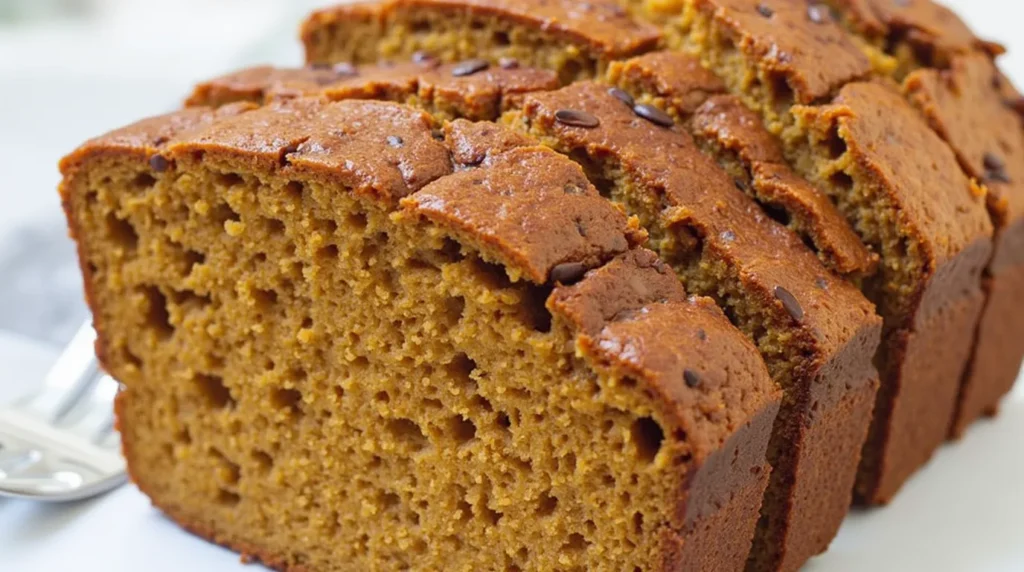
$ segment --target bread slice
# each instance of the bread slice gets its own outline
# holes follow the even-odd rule
[[[447,63],[479,57],[497,63],[504,58],[511,58],[531,67],[554,70],[564,83],[597,76],[612,61],[655,49],[662,38],[658,29],[629,17],[625,10],[612,0],[579,2],[536,0],[387,0],[378,3],[344,4],[314,13],[303,25],[302,38],[306,48],[307,62],[316,64],[351,63],[375,63],[381,59],[405,59],[422,50]]]
[[[555,92],[537,92],[526,97],[522,111],[508,118],[519,128],[581,163],[603,193],[638,217],[651,236],[651,245],[676,271],[688,291],[713,297],[737,326],[756,342],[775,381],[786,392],[767,455],[773,470],[749,564],[753,569],[796,568],[828,547],[849,507],[859,451],[866,434],[878,379],[872,360],[881,333],[881,320],[856,287],[832,275],[796,237],[767,216],[710,157],[703,155],[684,129],[650,122],[601,84],[579,82]],[[596,125],[578,126],[558,120],[568,112],[582,112],[596,119]]]
[[[950,144],[966,174],[987,186],[988,208],[996,229],[995,251],[986,271],[984,285],[987,295],[986,307],[978,328],[973,356],[962,386],[958,411],[950,430],[958,437],[980,416],[995,414],[1000,401],[1012,388],[1020,372],[1024,351],[1024,311],[1016,294],[1024,290],[1024,129],[1014,128],[1021,121],[1018,112],[1007,104],[999,88],[1009,85],[986,54],[954,56],[947,71],[931,68],[914,71],[905,79],[904,87],[909,98],[925,116],[934,130]]]
[[[665,24],[666,44],[693,54],[724,79],[731,92],[760,113],[768,129],[782,136],[785,154],[797,172],[831,197],[868,246],[880,256],[881,271],[863,286],[886,320],[886,334],[878,361],[882,370],[882,385],[858,483],[858,498],[869,503],[887,502],[943,441],[957,407],[960,379],[970,358],[972,342],[962,333],[975,329],[984,301],[980,274],[991,251],[993,228],[984,211],[984,191],[961,172],[949,147],[937,137],[890,83],[866,81],[877,67],[863,50],[864,45],[835,22],[827,9],[792,0],[765,3],[754,0],[684,0],[669,2],[638,2],[637,12]]]
[[[879,67],[879,72],[901,82],[905,94],[939,136],[950,145],[966,175],[988,187],[988,209],[995,227],[995,250],[984,279],[986,306],[976,334],[974,349],[960,391],[959,407],[949,429],[957,437],[979,416],[996,413],[1000,399],[1009,392],[1019,373],[1024,351],[1024,312],[1010,294],[1023,288],[1024,262],[1016,253],[1024,242],[1024,187],[1019,180],[1024,170],[1024,149],[1021,130],[1006,127],[1019,124],[1019,94],[993,63],[993,58],[1004,52],[1002,46],[979,39],[957,15],[945,7],[927,0],[898,5],[870,0],[833,0],[832,7],[843,23],[863,44],[864,51],[874,62],[892,61]]]
[[[103,366],[125,385],[117,400],[118,421],[132,478],[156,505],[188,529],[280,570],[588,570],[740,570],[745,560],[769,473],[764,455],[780,396],[755,348],[708,298],[688,297],[670,269],[640,245],[645,234],[602,197],[573,162],[495,124],[456,121],[440,132],[428,116],[397,103],[298,98],[258,107],[245,103],[188,109],[146,121],[90,141],[63,160],[62,196],[81,259]]]
[[[936,132],[954,149],[964,173],[987,186],[989,211],[996,229],[995,252],[986,270],[984,286],[987,295],[986,308],[978,327],[973,356],[964,377],[957,414],[951,425],[952,434],[959,437],[978,416],[995,414],[1000,400],[1009,392],[1018,376],[1024,352],[1024,314],[1013,293],[1024,287],[1024,262],[1018,254],[1024,241],[1024,159],[1021,130],[1007,127],[1019,123],[1019,94],[993,63],[993,58],[1003,52],[1003,47],[980,39],[953,13],[943,6],[924,0],[903,6],[884,6],[877,2],[835,1],[834,6],[846,26],[864,42],[866,52],[875,60],[890,59],[894,62],[885,72],[903,83],[904,92]]]
[[[207,81],[197,86],[186,101],[187,106],[218,106],[241,101],[248,101],[261,105],[275,100],[316,95],[335,101],[347,99],[372,99],[407,103],[428,111],[437,119],[493,120],[509,109],[516,106],[524,94],[532,91],[553,89],[559,86],[557,76],[551,71],[521,67],[518,62],[507,60],[496,66],[481,60],[444,64],[426,53],[413,56],[415,61],[379,63],[370,65],[317,66],[293,69],[264,66],[246,69]]]
[[[984,302],[980,276],[992,251],[992,226],[983,209],[984,192],[960,171],[949,148],[931,132],[895,91],[877,84],[857,83],[844,87],[831,105],[799,109],[800,127],[807,137],[800,168],[831,193],[856,225],[864,240],[881,253],[882,271],[868,287],[887,321],[886,351],[883,355],[883,383],[871,436],[866,446],[859,491],[865,502],[887,502],[943,441],[957,406],[960,378],[970,357],[972,341],[962,333],[975,330]]]

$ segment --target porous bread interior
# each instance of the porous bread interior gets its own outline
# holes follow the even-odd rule
[[[726,149],[718,142],[709,138],[700,137],[695,140],[702,152],[716,159],[718,163],[738,184],[743,191],[760,205],[765,214],[797,235],[808,249],[813,252],[825,266],[835,271],[836,265],[829,252],[821,249],[815,244],[813,223],[805,218],[800,212],[794,212],[783,205],[772,202],[770,198],[763,195],[755,188],[753,175],[734,150]],[[856,284],[860,284],[860,276],[843,276]]]
[[[628,214],[637,216],[650,237],[648,246],[675,270],[687,291],[714,299],[733,323],[753,341],[760,351],[776,384],[783,390],[782,404],[774,425],[767,453],[767,459],[772,468],[769,485],[763,498],[756,538],[779,538],[778,527],[785,524],[771,517],[784,513],[788,500],[786,484],[794,478],[794,444],[798,439],[802,416],[796,413],[805,409],[809,399],[808,388],[798,383],[807,378],[808,357],[814,351],[792,326],[792,318],[775,306],[761,302],[765,296],[750,289],[739,277],[739,269],[711,248],[706,248],[699,229],[684,222],[667,222],[664,218],[667,206],[663,198],[642,185],[637,185],[611,154],[595,157],[582,148],[570,148],[519,111],[504,116],[506,122],[530,134],[547,145],[567,155],[582,166],[590,179],[608,199],[623,206]],[[774,562],[777,558],[771,552],[753,550],[750,557],[758,562]],[[766,544],[755,540],[755,548]]]
[[[871,171],[855,161],[846,144],[847,130],[835,119],[816,121],[808,115],[798,114],[794,126],[785,133],[786,153],[795,169],[829,196],[852,225],[865,244],[880,256],[879,271],[861,284],[865,293],[878,307],[888,329],[905,327],[905,321],[912,313],[925,285],[929,267],[920,243],[903,221],[900,210],[890,194]]]
[[[69,190],[104,339],[107,366],[126,386],[121,409],[126,450],[139,485],[179,521],[243,548],[248,544],[282,559],[279,565],[322,570],[528,570],[655,569],[661,538],[686,482],[689,445],[654,403],[642,382],[610,372],[596,372],[576,356],[569,327],[543,310],[547,289],[509,280],[503,268],[490,264],[427,223],[399,218],[346,190],[272,174],[253,175],[244,165],[206,159],[155,177],[140,160],[108,158],[90,166]]]
[[[840,22],[870,61],[875,72],[883,76],[891,76],[900,81],[914,70],[923,67],[943,67],[947,64],[938,59],[940,55],[913,45],[901,34],[888,38],[882,36],[873,38],[864,33],[859,32],[857,23],[851,21],[847,6],[836,0],[824,0],[825,4],[832,8],[833,14],[840,14]]]
[[[343,25],[336,22],[317,27],[307,38],[307,59],[311,62],[335,62],[374,63],[382,59],[406,59],[421,50],[443,61],[452,62],[474,58],[483,58],[493,61],[503,58],[514,58],[523,65],[551,70],[557,73],[562,83],[595,77],[603,71],[604,61],[576,45],[552,43],[546,35],[536,30],[520,26],[496,16],[488,16],[456,10],[444,12],[429,8],[404,7],[392,9],[393,16],[382,29],[376,22],[359,23],[347,20]]]
[[[699,10],[692,1],[680,0],[650,0],[641,12],[664,26],[665,42],[668,47],[688,53],[698,58],[704,67],[714,72],[723,80],[730,92],[737,96],[749,107],[760,112],[764,118],[766,127],[776,135],[793,122],[788,109],[795,103],[793,91],[785,77],[779,72],[750,66],[745,55],[737,48],[728,31],[716,26],[711,15]]]

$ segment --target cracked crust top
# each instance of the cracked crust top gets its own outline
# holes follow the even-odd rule
[[[730,31],[738,48],[763,71],[784,77],[797,103],[810,103],[829,95],[846,83],[867,76],[871,71],[871,63],[846,32],[829,17],[813,18],[805,0],[694,0],[698,9],[707,14],[722,28]]]
[[[642,119],[599,84],[580,82],[557,91],[532,94],[525,99],[523,113],[533,128],[551,135],[564,150],[585,149],[590,156],[615,157],[628,177],[651,192],[661,195],[666,204],[663,214],[666,226],[683,225],[697,228],[705,248],[719,250],[723,258],[734,261],[752,292],[760,292],[763,297],[758,304],[785,305],[772,294],[780,286],[796,298],[803,314],[797,328],[806,328],[823,348],[840,348],[854,330],[877,328],[880,323],[873,306],[854,286],[830,273],[793,233],[768,218],[754,202],[737,189],[733,180],[713,161],[699,151],[689,135],[676,128],[661,127]],[[600,119],[600,126],[590,129],[563,125],[555,119],[555,113],[565,109],[582,110]]]

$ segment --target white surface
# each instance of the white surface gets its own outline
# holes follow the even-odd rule
[[[0,260],[21,243],[27,231],[56,237],[64,232],[55,191],[57,159],[85,138],[120,124],[174,107],[195,80],[248,63],[261,61],[298,62],[300,55],[293,38],[301,15],[311,4],[327,4],[331,0],[92,0],[104,9],[103,18],[13,31],[0,27],[0,205]],[[1022,386],[1006,404],[1001,418],[974,426],[964,441],[944,448],[930,465],[913,479],[891,507],[851,515],[829,553],[808,565],[808,571],[951,572],[1024,572],[1024,390]],[[0,572],[46,572],[53,571],[158,572],[242,570],[237,556],[187,535],[154,510],[139,492],[127,486],[107,497],[71,506],[52,507],[0,500]],[[1008,0],[961,0],[951,2],[979,33],[1007,44],[1012,52],[1001,63],[1024,88],[1024,38],[1017,33],[1024,7]],[[48,346],[0,332],[0,403],[30,389],[41,380],[55,351]],[[76,290],[74,272],[64,269],[36,276],[0,274],[0,293],[15,291],[16,302],[0,300],[0,314],[55,282],[68,283],[67,290]],[[63,328],[74,330],[73,311],[62,305],[26,305],[20,323],[40,325],[34,332]]]

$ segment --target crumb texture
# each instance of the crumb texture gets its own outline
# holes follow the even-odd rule
[[[709,299],[691,298],[655,254],[635,246],[643,237],[627,218],[603,199],[573,163],[525,138],[464,122],[451,123],[440,141],[429,117],[410,108],[390,103],[295,100],[256,109],[187,110],[96,139],[65,160],[64,194],[83,255],[106,367],[127,386],[117,403],[133,478],[162,508],[189,528],[282,569],[559,570],[743,567],[767,478],[765,451],[780,397],[756,351]],[[534,208],[509,217],[523,227],[492,226],[498,208]],[[464,193],[479,186],[474,202]]]

